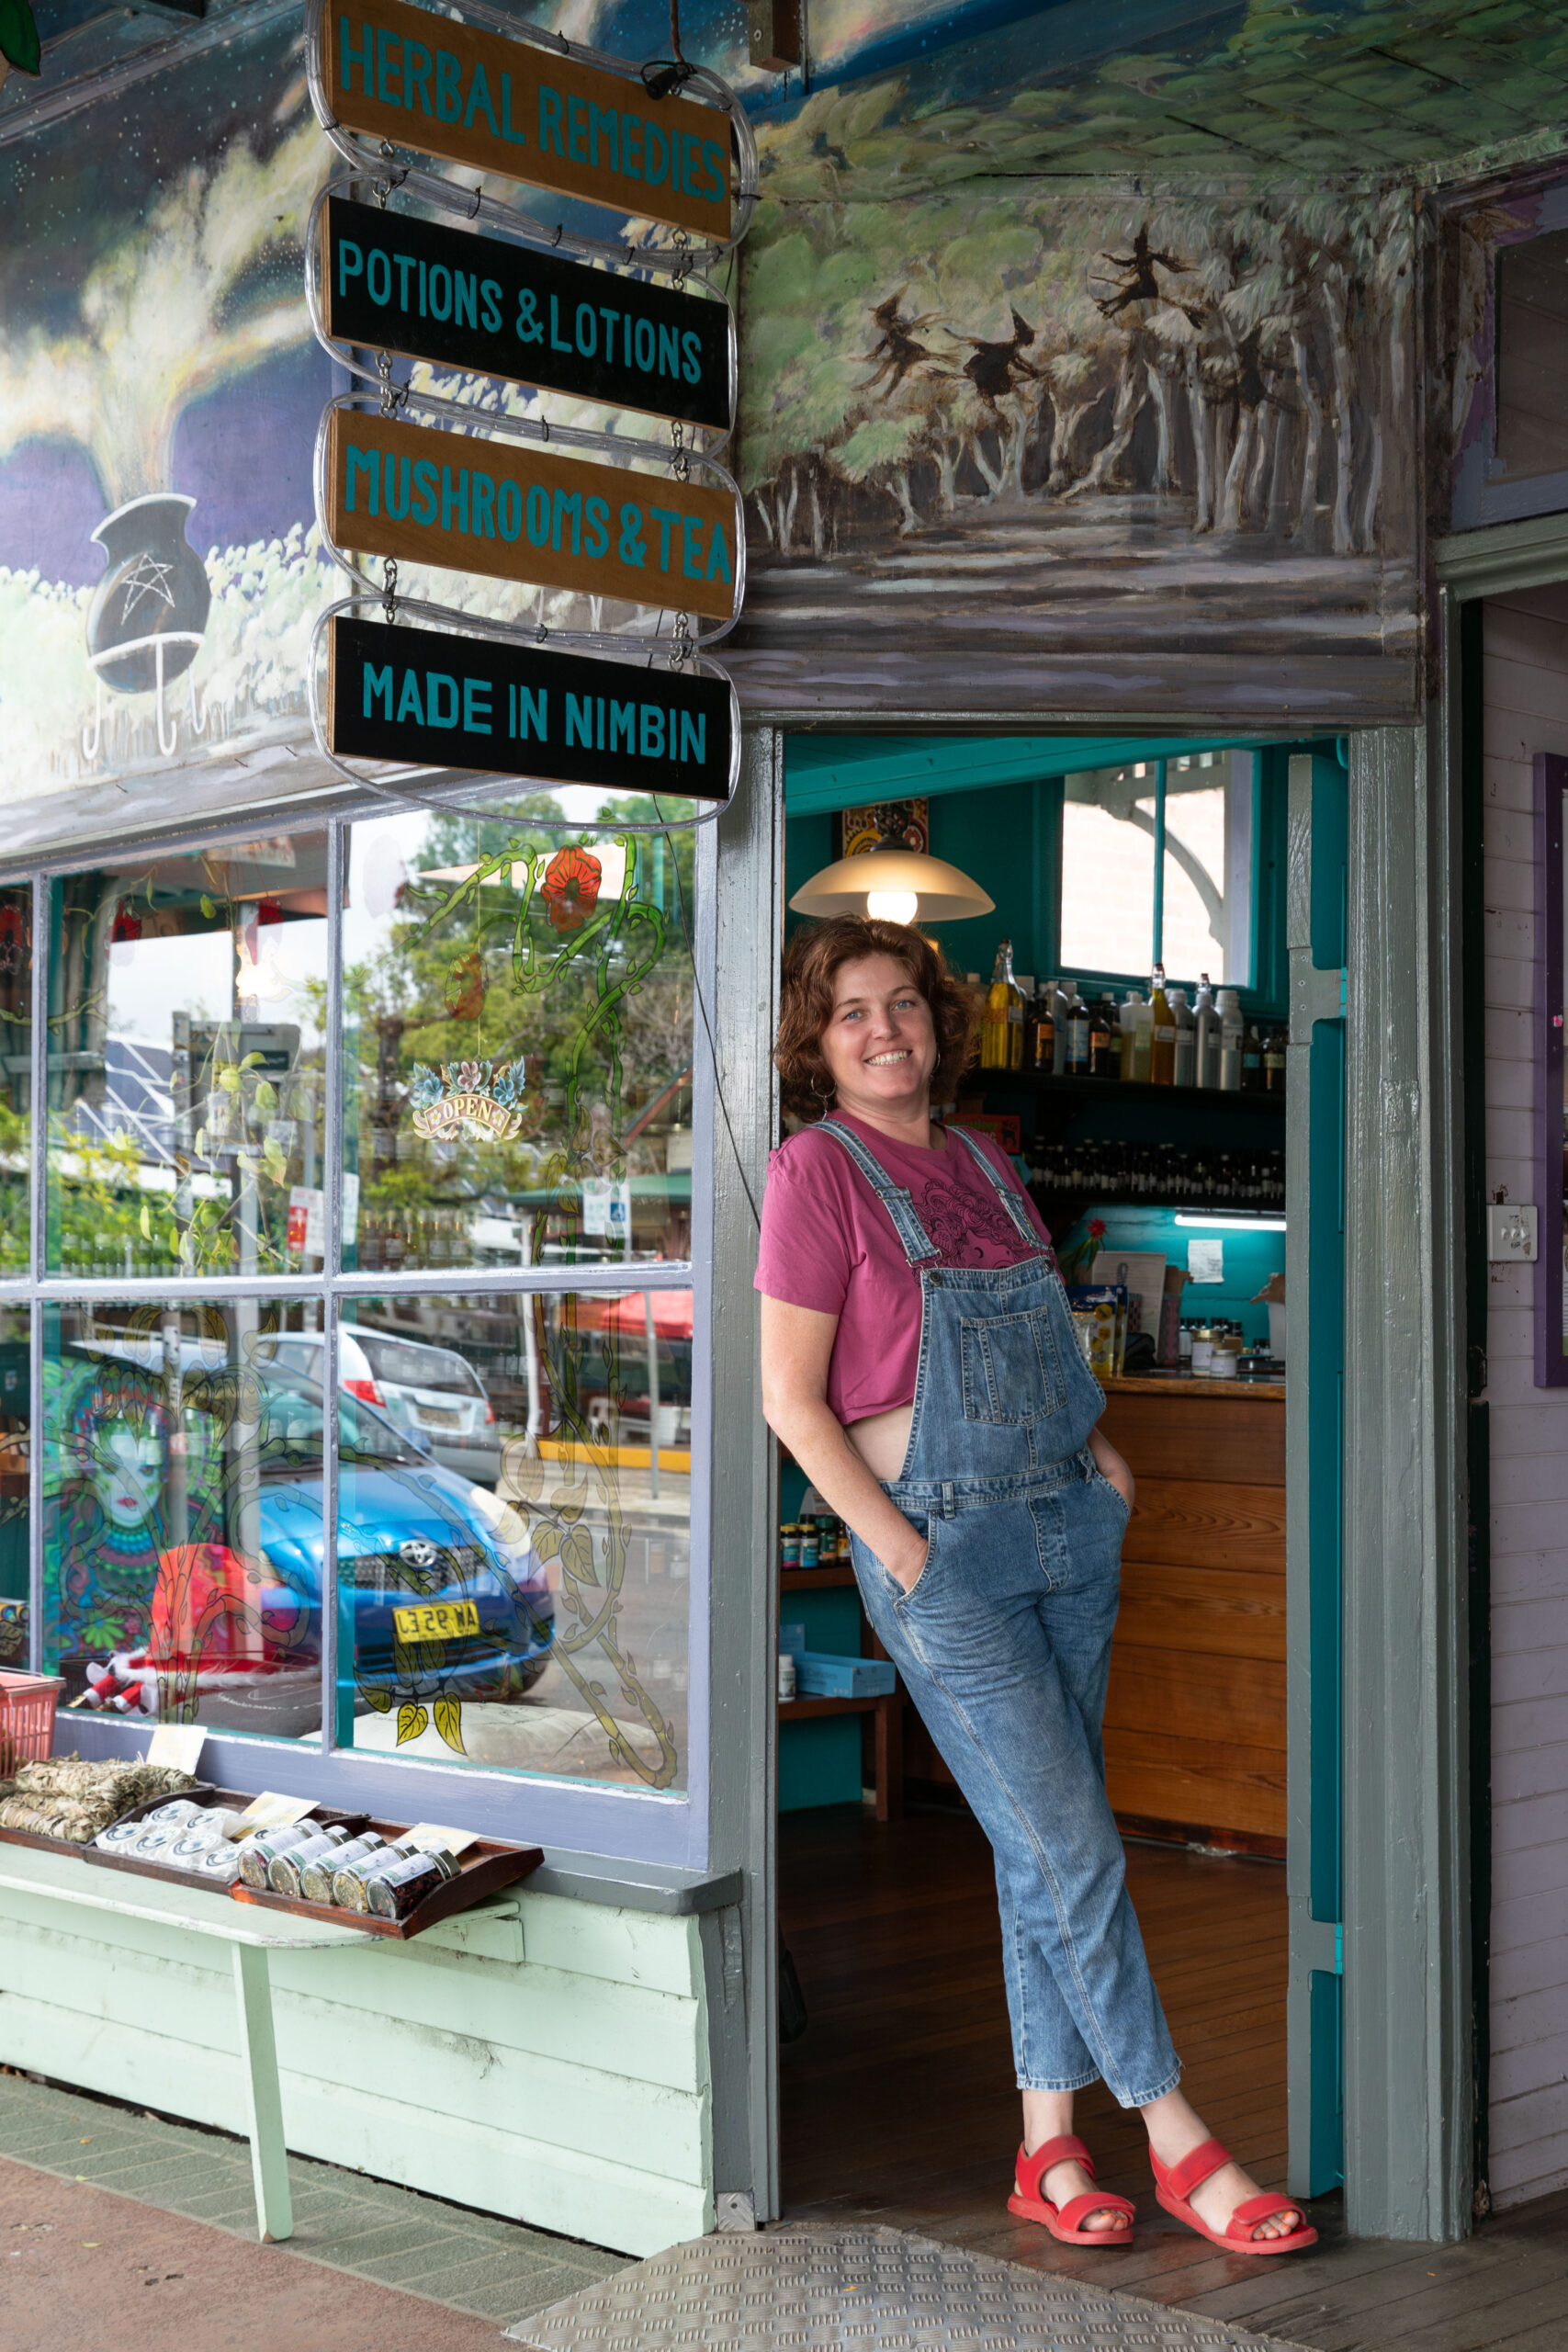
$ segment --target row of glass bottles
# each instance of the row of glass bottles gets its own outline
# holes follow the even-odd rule
[[[1030,1006],[1013,973],[1010,942],[1001,942],[980,1023],[979,1065],[982,1069],[1236,1091],[1284,1092],[1288,1033],[1283,1027],[1245,1023],[1235,989],[1213,989],[1205,973],[1190,1006],[1185,989],[1167,985],[1162,967],[1156,966],[1147,1000],[1131,989],[1120,1006],[1109,991],[1096,1004],[1079,996],[1076,981],[1049,982]]]
[[[1235,1151],[1190,1150],[1116,1141],[1076,1141],[1068,1139],[1033,1144],[1030,1153],[1032,1182],[1052,1193],[1083,1193],[1108,1204],[1148,1199],[1165,1204],[1204,1202],[1229,1207],[1260,1208],[1282,1204],[1285,1198],[1285,1154],[1277,1150]]]

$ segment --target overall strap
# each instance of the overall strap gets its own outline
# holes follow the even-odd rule
[[[961,1138],[999,1197],[1021,1239],[1036,1253],[1043,1254],[1039,1234],[1030,1220],[1022,1196],[998,1171],[977,1140],[960,1125],[948,1128],[947,1132]]]
[[[909,1190],[896,1185],[858,1135],[829,1117],[818,1122],[816,1131],[830,1135],[842,1146],[889,1215],[908,1263],[912,1266],[940,1254],[927,1234],[914,1208]]]

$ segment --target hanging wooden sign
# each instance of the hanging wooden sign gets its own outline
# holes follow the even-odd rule
[[[330,420],[326,462],[331,537],[340,548],[729,620],[735,616],[740,506],[736,492],[561,457],[498,437],[460,435],[337,408]]]
[[[732,343],[728,305],[641,278],[615,276],[558,256],[331,195],[320,208],[320,304],[327,335],[343,344],[392,351],[438,366],[489,374],[604,403],[728,431],[732,420]]]
[[[736,740],[733,688],[725,675],[609,662],[479,638],[335,615],[328,624],[327,734],[333,754],[500,774],[724,803],[731,792]]]
[[[637,80],[395,0],[327,0],[321,15],[323,94],[338,123],[349,130],[480,170],[727,241],[731,226],[730,125],[725,112],[677,96],[653,100]]]

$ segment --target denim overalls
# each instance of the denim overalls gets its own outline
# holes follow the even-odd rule
[[[982,1269],[942,1267],[906,1189],[896,1186],[860,1136],[829,1117],[819,1126],[843,1147],[887,1211],[922,1288],[922,1326],[908,1448],[900,1474],[884,1491],[928,1535],[928,1560],[908,1593],[856,1537],[852,1551],[866,1613],[994,1849],[1018,2085],[1025,2089],[1076,2090],[1100,2076],[1122,2106],[1141,2106],[1174,2088],[1179,2071],[1125,1887],[1122,1846],[1105,1794],[1101,1730],[1127,1508],[1095,1465],[1087,1442],[1105,1401],[1077,1342],[1063,1283],[1016,1193],[962,1128],[950,1129],[948,1148],[967,1146],[1032,1255],[1016,1265]]]

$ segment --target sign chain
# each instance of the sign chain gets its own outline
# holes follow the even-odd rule
[[[389,624],[394,623],[397,608],[397,593],[399,579],[399,567],[396,560],[389,557],[384,560],[383,571],[385,617]]]
[[[672,449],[671,469],[673,479],[682,483],[688,482],[690,471],[690,458],[685,445],[683,424],[676,420],[671,426],[671,444]]]
[[[684,611],[676,613],[673,621],[674,633],[669,661],[670,670],[679,673],[692,658],[691,628],[690,616]]]

